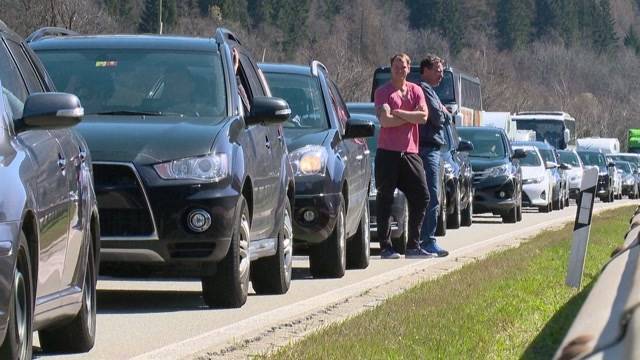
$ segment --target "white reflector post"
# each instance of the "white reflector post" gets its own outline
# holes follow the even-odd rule
[[[582,279],[591,224],[594,200],[596,195],[598,175],[598,168],[594,167],[585,169],[577,202],[578,203],[570,256],[569,261],[568,273],[566,279],[566,285],[576,288],[580,288]]]

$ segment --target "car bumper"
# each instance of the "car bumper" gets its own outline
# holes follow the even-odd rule
[[[546,185],[540,184],[524,184],[523,187],[523,206],[546,206],[549,202],[549,196]]]
[[[485,184],[476,184],[473,207],[474,205],[474,213],[483,213],[487,212],[500,213],[511,209],[516,205],[517,195],[516,193],[515,178],[509,177],[501,177]]]
[[[20,226],[20,222],[6,222],[0,224],[0,341],[5,338],[8,319],[8,314],[10,299],[12,293],[13,277],[16,255],[16,241],[19,237]]]
[[[635,189],[635,184],[631,184],[633,185],[623,185],[622,188],[622,194],[625,195],[633,194]]]
[[[391,233],[391,237],[394,238],[400,237],[405,231],[406,224],[405,217],[407,215],[405,212],[406,200],[405,195],[398,191],[394,195],[394,200],[391,211],[390,225]],[[373,240],[377,239],[377,229],[378,229],[376,212],[377,208],[376,200],[376,196],[369,196],[370,226],[371,236]]]
[[[293,227],[294,241],[298,243],[316,244],[321,243],[327,239],[333,231],[337,220],[338,209],[341,201],[341,193],[333,194],[318,194],[308,195],[296,194],[295,199],[295,208],[293,212]],[[313,219],[307,220],[311,218],[308,214],[313,214]],[[305,220],[305,212],[308,216]]]

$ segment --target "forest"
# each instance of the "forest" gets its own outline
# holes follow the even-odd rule
[[[42,26],[60,26],[85,34],[124,33],[156,33],[160,30],[159,11],[162,2],[162,30],[164,34],[211,36],[217,26],[224,26],[235,32],[259,61],[301,63],[317,60],[325,63],[347,101],[368,101],[373,71],[379,66],[388,64],[390,56],[397,52],[407,52],[417,64],[428,53],[440,55],[449,64],[478,76],[482,83],[484,109],[489,111],[560,110],[571,113],[577,120],[577,136],[617,137],[626,149],[627,128],[640,126],[637,107],[640,99],[640,0],[255,0],[0,0],[0,19],[23,37]]]

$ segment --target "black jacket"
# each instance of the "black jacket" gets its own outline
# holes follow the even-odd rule
[[[426,146],[440,146],[445,144],[443,128],[447,121],[451,121],[451,114],[443,110],[443,106],[438,96],[432,86],[425,82],[421,82],[420,86],[424,92],[429,114],[427,124],[420,124],[420,132],[419,139],[421,147]]]

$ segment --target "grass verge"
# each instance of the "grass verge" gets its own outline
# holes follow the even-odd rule
[[[547,359],[552,357],[571,324],[597,276],[615,247],[621,244],[635,206],[608,211],[594,217],[583,280],[584,287],[580,292],[564,286],[573,225],[569,224],[561,229],[542,233],[516,248],[497,253],[432,281],[424,282],[404,293],[390,299],[378,307],[360,314],[342,323],[331,325],[298,342],[269,355],[273,359],[325,358],[330,359],[469,359]]]

